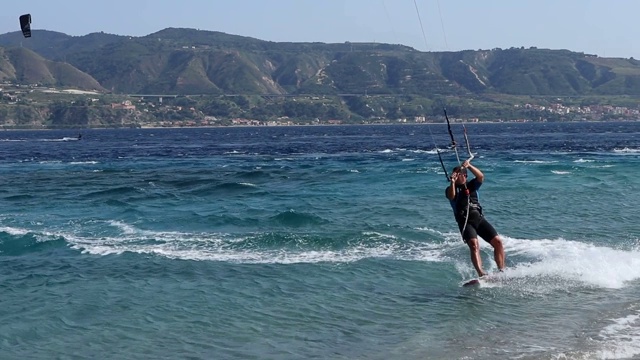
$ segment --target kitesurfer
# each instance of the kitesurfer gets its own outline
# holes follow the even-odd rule
[[[494,248],[494,259],[499,270],[502,271],[505,266],[505,255],[502,240],[493,226],[487,221],[482,212],[482,208],[479,201],[478,191],[484,180],[484,175],[482,171],[470,163],[470,160],[465,160],[462,165],[454,168],[450,177],[450,184],[446,189],[445,193],[450,202],[453,209],[456,221],[462,234],[463,240],[469,247],[472,263],[479,276],[481,277],[488,274],[483,270],[478,241],[478,235],[486,241]],[[474,175],[474,179],[467,181],[467,169]]]

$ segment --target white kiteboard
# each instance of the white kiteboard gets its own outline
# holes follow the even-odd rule
[[[476,286],[480,285],[483,283],[493,282],[497,282],[501,280],[500,279],[497,275],[502,273],[499,272],[486,275],[482,277],[479,277],[464,281],[462,284],[463,287]]]

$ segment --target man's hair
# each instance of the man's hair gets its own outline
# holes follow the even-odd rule
[[[452,173],[462,173],[466,174],[466,169],[461,167],[462,166],[457,166],[453,168]]]

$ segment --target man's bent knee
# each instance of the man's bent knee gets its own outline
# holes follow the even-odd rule
[[[495,248],[501,248],[503,247],[503,243],[500,237],[499,236],[495,236],[490,242],[491,245]]]

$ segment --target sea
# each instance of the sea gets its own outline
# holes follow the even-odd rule
[[[640,121],[630,122],[538,123],[465,123],[470,148],[465,147],[463,123],[451,124],[455,147],[445,124],[396,125],[15,131],[0,132],[0,359],[640,359]],[[475,277],[467,246],[463,243],[444,192],[448,183],[440,159],[448,171],[469,156],[486,177],[479,196],[486,216],[500,234],[505,246],[507,270],[479,286],[462,287],[463,282]],[[479,240],[485,271],[496,272],[491,245]]]

